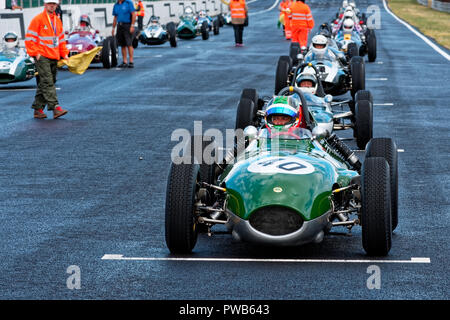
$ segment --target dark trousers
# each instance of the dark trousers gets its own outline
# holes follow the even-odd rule
[[[143,18],[145,17],[141,16],[137,16],[138,28],[141,32],[143,29]]]
[[[57,60],[48,59],[42,55],[39,60],[35,64],[37,73],[38,71],[37,81],[38,87],[36,92],[34,101],[32,107],[34,109],[44,109],[47,104],[48,110],[52,110],[59,104],[56,93],[56,89],[55,85],[57,72]]]
[[[243,42],[243,35],[244,25],[242,24],[233,24],[234,33],[235,37],[235,43],[238,44],[242,44]]]

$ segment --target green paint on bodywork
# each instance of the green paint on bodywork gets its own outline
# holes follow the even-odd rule
[[[233,166],[230,165],[220,178],[226,185],[228,197],[227,208],[241,218],[247,220],[255,210],[268,206],[281,206],[290,208],[298,212],[305,221],[314,219],[324,214],[330,210],[330,203],[329,198],[334,185],[344,186],[348,185],[352,177],[358,175],[357,171],[350,170],[345,163],[338,161],[324,150],[318,142],[309,139],[295,140],[280,140],[277,150],[272,144],[270,139],[260,139],[259,146],[256,150],[243,155]],[[297,159],[311,170],[309,172],[306,168],[303,174],[290,174],[278,168],[274,169],[279,171],[257,172],[249,170],[249,166],[258,164],[258,168],[265,167],[265,163],[274,164],[269,168],[275,168],[277,163],[286,164],[286,168],[292,167]],[[280,157],[281,162],[272,157]]]
[[[8,83],[25,81],[34,78],[35,68],[34,64],[28,56],[20,55],[17,50],[6,50],[0,51],[0,84],[4,84]],[[15,68],[15,70],[11,73],[11,68]]]

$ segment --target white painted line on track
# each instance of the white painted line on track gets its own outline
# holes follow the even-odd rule
[[[177,261],[200,262],[261,262],[265,263],[269,262],[276,263],[386,263],[409,264],[428,264],[432,262],[429,257],[413,257],[408,260],[388,260],[344,259],[265,259],[243,258],[193,258],[181,257],[177,258],[163,257],[125,257],[120,254],[106,254],[100,259],[105,260],[116,260],[139,261]]]
[[[392,106],[395,104],[393,103],[374,103],[373,106]]]
[[[402,153],[406,150],[402,149],[397,149],[397,152],[400,152]]]
[[[372,81],[386,81],[389,79],[387,78],[368,78],[365,80]]]
[[[1,89],[0,87],[0,92],[15,91],[36,91],[37,88],[17,88]],[[56,87],[56,90],[61,90],[61,88],[60,87]]]
[[[445,52],[440,48],[432,42],[425,36],[419,32],[417,31],[410,25],[396,16],[396,15],[391,12],[389,8],[388,8],[385,0],[383,0],[383,4],[386,11],[398,21],[402,24],[404,25],[417,36],[420,38],[433,49],[442,56],[449,61],[450,61],[450,55]]]
[[[268,9],[260,10],[262,11],[252,12],[254,13],[250,12],[249,15],[250,16],[251,16],[264,13],[272,10],[278,5],[279,0],[275,0],[274,4],[270,7]]]

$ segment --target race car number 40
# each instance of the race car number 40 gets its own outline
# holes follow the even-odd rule
[[[260,173],[273,174],[280,173],[287,174],[302,175],[309,174],[314,172],[314,167],[309,163],[298,158],[294,157],[277,157],[275,156],[262,159],[255,162],[248,166],[248,171],[255,173]]]

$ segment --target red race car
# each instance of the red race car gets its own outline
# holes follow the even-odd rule
[[[115,37],[110,36],[105,39],[99,35],[99,31],[91,27],[90,18],[86,15],[81,15],[78,26],[77,26],[70,32],[65,32],[68,36],[66,40],[67,42],[67,48],[69,51],[69,57],[81,53],[91,50],[98,46],[102,46],[102,50],[94,57],[92,63],[102,63],[104,68],[109,68],[117,66],[118,62],[118,52]]]

